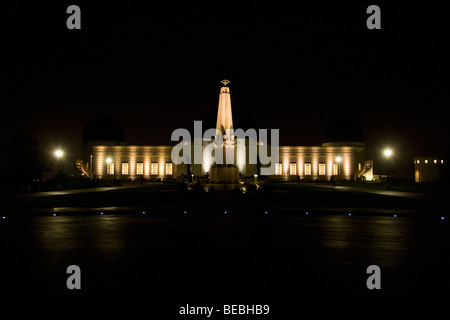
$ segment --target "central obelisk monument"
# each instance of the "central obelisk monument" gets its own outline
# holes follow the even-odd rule
[[[225,79],[221,81],[223,85],[220,90],[216,129],[222,134],[223,140],[222,150],[223,152],[223,159],[222,163],[215,163],[211,168],[211,182],[223,184],[228,184],[231,189],[234,185],[239,183],[239,171],[235,161],[235,144],[233,132],[233,126],[230,91],[228,86],[229,80]],[[217,152],[216,154],[216,162],[217,160]]]
[[[220,82],[225,85],[220,89],[220,91],[218,108],[216,129],[222,132],[223,135],[225,135],[227,129],[233,129],[232,111],[231,106],[231,100],[229,87],[226,85],[231,82],[225,79]]]

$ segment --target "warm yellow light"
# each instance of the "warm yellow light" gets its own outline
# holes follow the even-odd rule
[[[311,176],[311,163],[305,163],[304,174],[309,176],[310,174]]]
[[[173,163],[166,163],[166,175],[172,175],[173,173]]]
[[[428,160],[425,160],[426,165],[428,162]]]
[[[297,175],[297,164],[295,163],[290,163],[290,175]]]
[[[342,162],[342,158],[339,156],[337,156],[335,160],[336,160],[337,163],[341,163]]]
[[[63,151],[58,149],[58,150],[55,151],[55,155],[58,159],[62,157],[63,155]]]
[[[109,164],[113,161],[112,160],[109,156],[107,159],[106,157],[106,163]]]
[[[151,165],[151,174],[153,175],[157,175],[158,173],[158,163],[156,162],[152,162]]]
[[[319,175],[324,175],[326,174],[326,170],[325,163],[319,163]]]
[[[144,173],[144,164],[142,162],[138,162],[137,164],[136,173],[138,175],[143,175]]]
[[[275,175],[282,175],[282,163],[276,163],[275,171]]]
[[[123,163],[122,164],[122,175],[128,175],[129,173],[129,163],[125,162]]]
[[[384,152],[384,154],[386,157],[390,157],[392,154],[393,153],[391,149],[385,149]]]

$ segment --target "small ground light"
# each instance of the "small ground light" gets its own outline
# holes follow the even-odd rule
[[[353,214],[349,213],[348,212],[348,216],[351,216]]]
[[[265,212],[266,216],[268,213],[266,210]]]
[[[54,212],[53,216],[55,217],[56,215]]]
[[[227,214],[227,211],[224,211],[225,214]]]
[[[394,218],[397,218],[397,216],[398,215],[394,214]]]
[[[142,214],[146,214],[146,212],[144,211],[142,211]]]
[[[309,212],[304,213],[307,215],[309,215]]]
[[[441,220],[445,220],[445,217],[443,216],[442,215]]]
[[[3,216],[2,215],[2,219],[5,219],[7,217]]]
[[[188,213],[186,212],[188,211],[184,211],[184,214]]]
[[[103,215],[103,212],[101,212],[100,215]]]

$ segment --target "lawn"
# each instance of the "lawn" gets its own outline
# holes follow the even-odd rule
[[[448,212],[449,208],[445,196],[447,187],[435,185],[420,185],[394,184],[393,189],[398,191],[412,192],[431,195],[429,198],[421,198],[379,195],[361,191],[373,189],[385,190],[382,184],[358,184],[344,183],[337,185],[352,186],[351,190],[332,189],[331,185],[307,183],[287,184],[268,184],[264,185],[263,191],[255,191],[244,194],[237,192],[214,192],[206,193],[198,191],[180,191],[176,185],[158,184],[146,185],[135,188],[121,188],[109,191],[77,193],[61,195],[39,196],[39,194],[17,195],[0,195],[1,210],[30,213],[45,209],[51,210],[56,207],[95,208],[118,207],[124,210],[129,208],[157,210],[162,213],[175,213],[187,210],[199,212],[222,212],[228,210],[245,213],[256,212],[264,212],[268,210],[291,213],[303,210],[329,211],[335,208],[359,208],[361,212],[365,209],[403,209],[421,212]]]

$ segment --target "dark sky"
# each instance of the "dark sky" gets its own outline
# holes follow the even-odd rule
[[[97,114],[113,114],[124,125],[127,144],[169,144],[171,131],[180,127],[189,127],[194,119],[205,112],[217,109],[220,79],[230,79],[233,109],[251,116],[261,128],[280,128],[281,145],[321,145],[324,126],[332,116],[343,113],[355,117],[364,128],[368,158],[381,162],[381,150],[386,146],[393,147],[398,171],[412,175],[412,160],[415,155],[440,155],[450,159],[448,116],[449,103],[450,13],[437,5],[425,4],[420,6],[377,3],[381,8],[381,30],[367,30],[366,25],[368,2],[349,5],[321,3],[315,7],[274,2],[269,5],[259,1],[248,2],[210,1],[208,5],[190,1],[178,2],[163,1],[164,5],[143,5],[127,1],[120,4],[106,3],[98,7],[88,3],[77,2],[81,9],[81,30],[67,30],[66,25],[66,8],[74,3],[15,5],[2,9],[2,73],[0,139],[6,139],[18,129],[38,138],[43,149],[51,151],[60,145],[72,160],[80,155],[82,131],[87,121]]]

